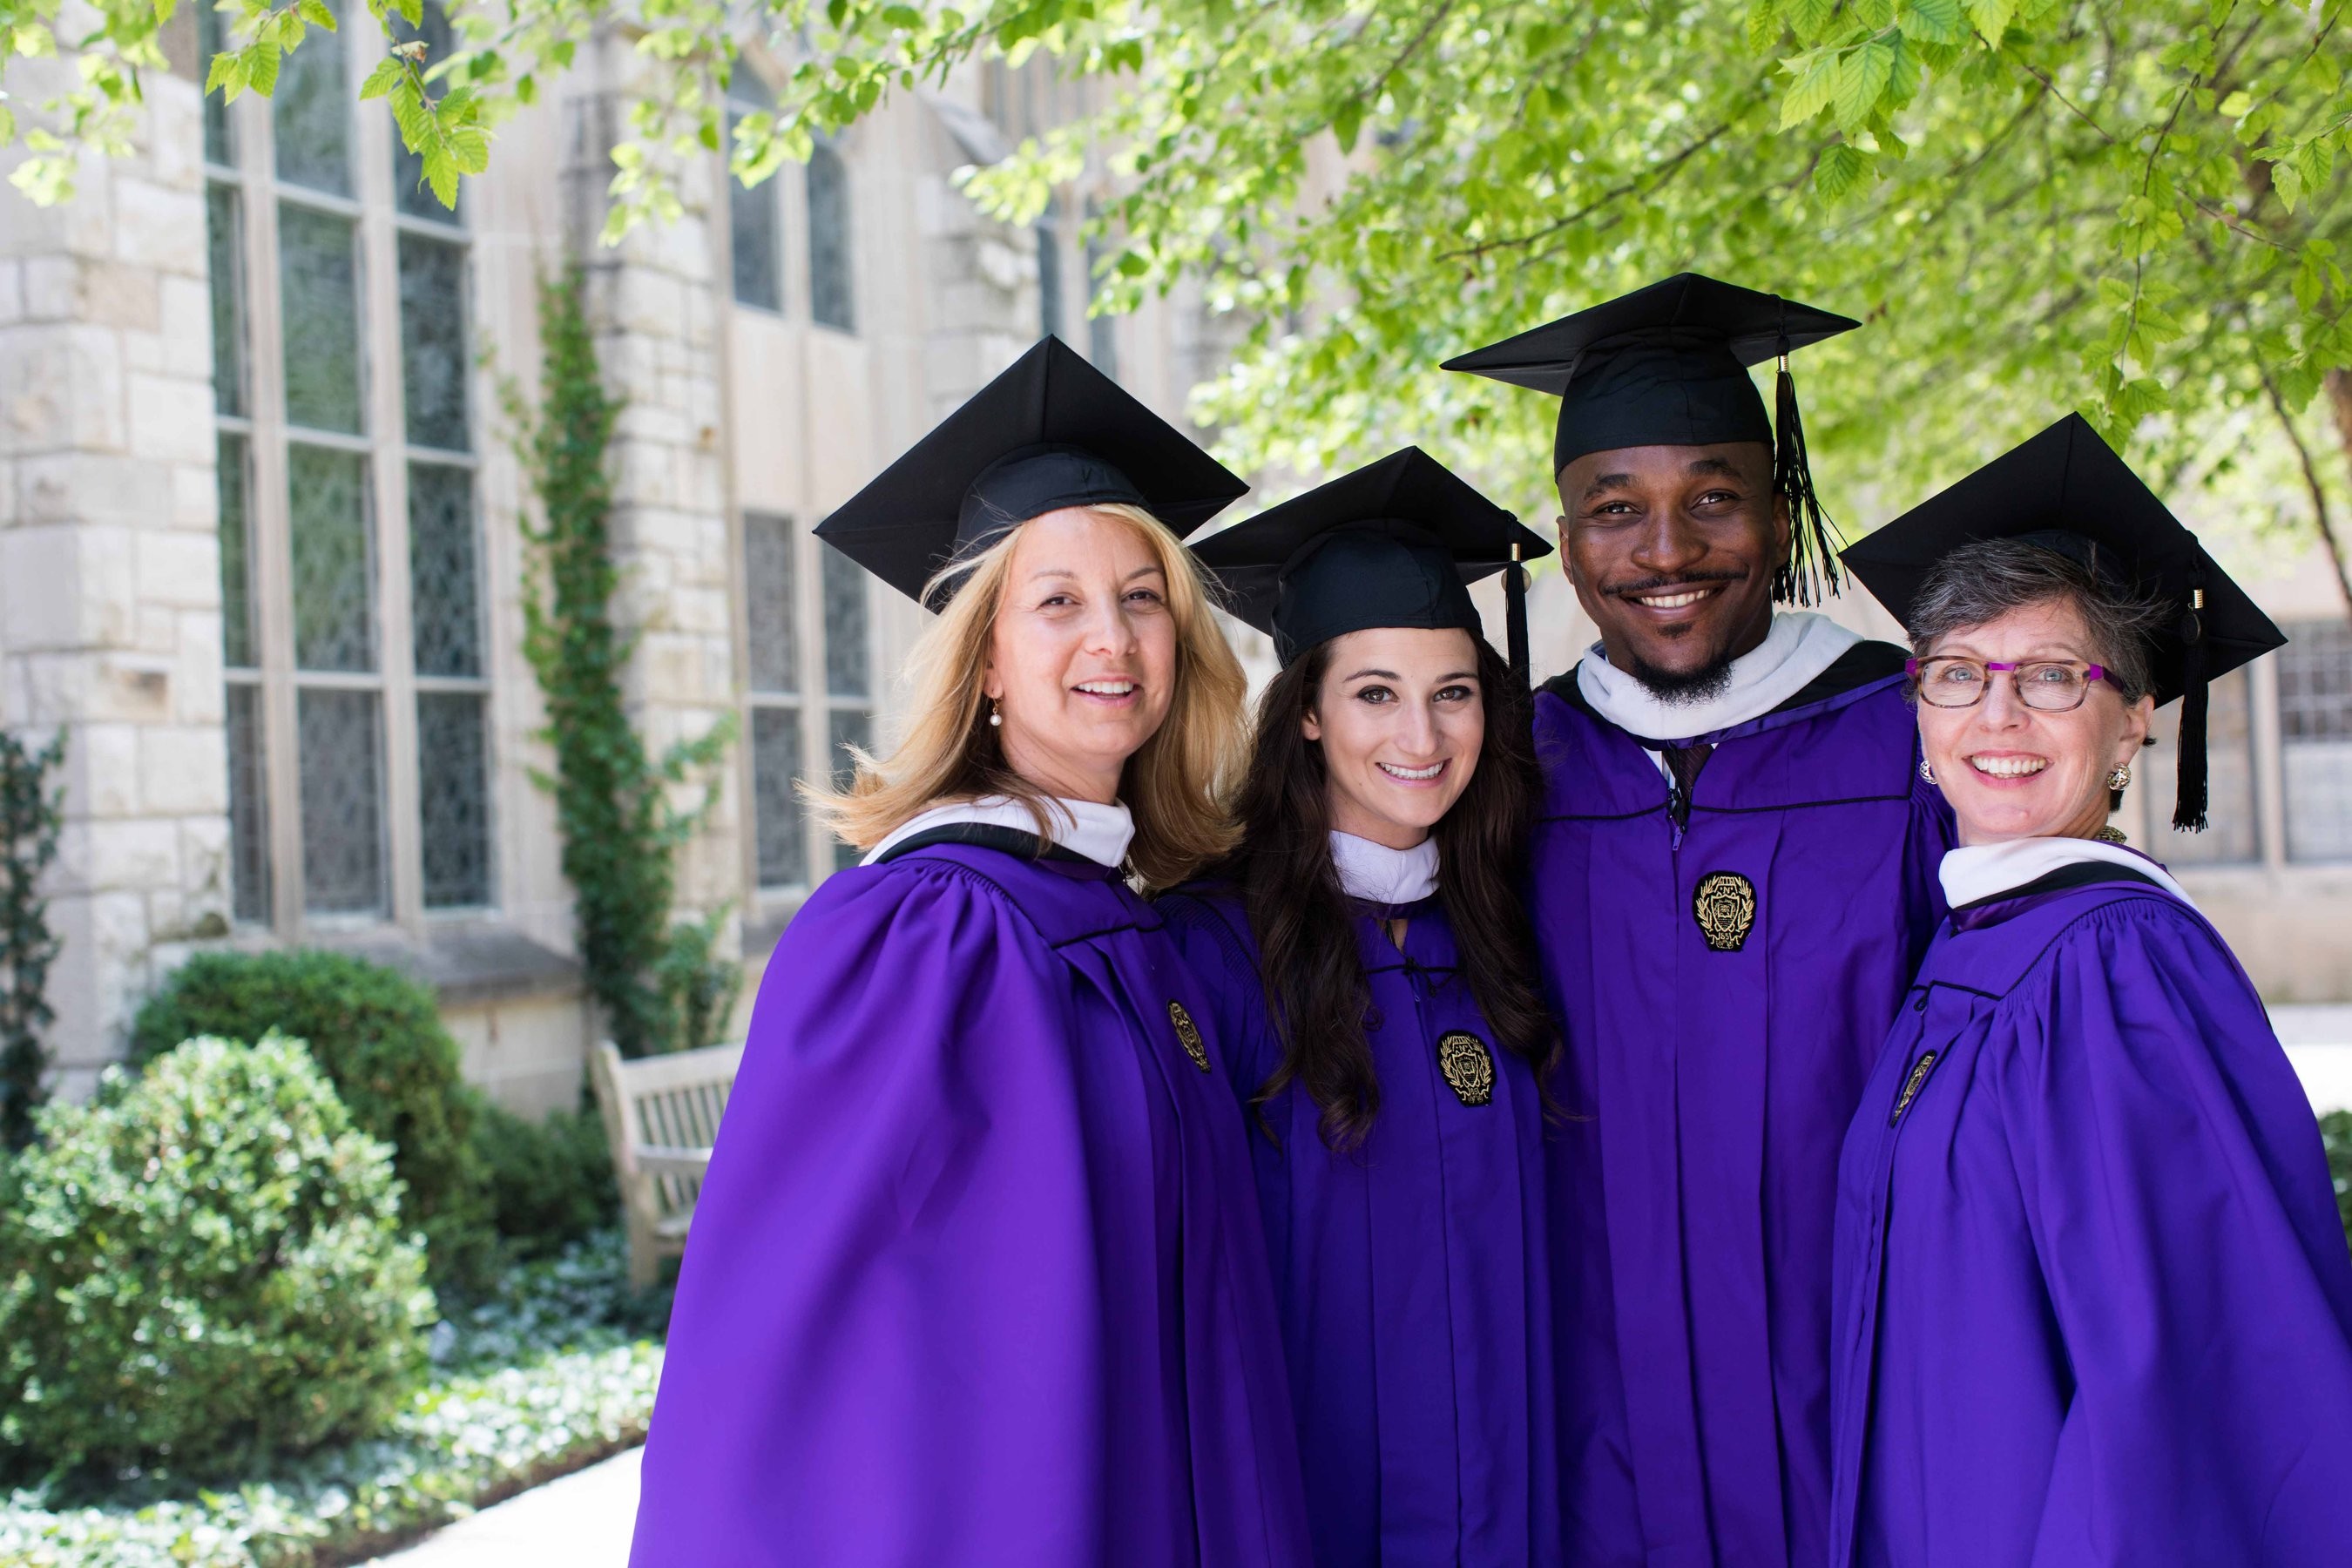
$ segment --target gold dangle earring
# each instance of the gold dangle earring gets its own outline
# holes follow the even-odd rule
[[[994,699],[990,699],[990,709],[989,722],[992,728],[1002,728],[1001,700]]]
[[[2132,775],[2128,763],[2123,763],[2112,768],[2106,778],[2106,786],[2110,791],[2120,792],[2128,787]]]

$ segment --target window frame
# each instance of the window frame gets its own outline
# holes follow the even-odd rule
[[[396,132],[387,113],[359,100],[359,85],[374,62],[371,48],[352,43],[342,51],[353,194],[347,197],[278,179],[271,100],[251,94],[226,107],[230,163],[217,163],[202,148],[205,184],[232,190],[238,218],[246,412],[215,415],[215,432],[242,437],[247,453],[246,531],[255,665],[226,669],[226,684],[257,688],[261,832],[268,861],[267,918],[236,921],[236,930],[286,941],[396,927],[421,940],[435,923],[473,921],[502,909],[499,738],[495,720],[498,648],[490,631],[492,594],[482,486],[483,370],[467,368],[470,452],[414,447],[407,441],[401,339],[398,247],[404,232],[462,247],[468,338],[473,326],[479,247],[460,215],[442,220],[403,212],[395,188]],[[384,886],[379,909],[367,911],[310,910],[304,889],[299,737],[299,694],[306,689],[367,690],[377,699],[379,834]],[[374,644],[372,673],[300,670],[295,652],[289,465],[296,444],[348,451],[363,459]],[[362,434],[324,431],[292,425],[287,412],[278,215],[287,205],[334,216],[353,225],[355,323]],[[476,677],[418,676],[415,661],[407,466],[415,459],[469,470],[481,668]],[[440,690],[477,696],[481,701],[487,900],[478,905],[425,908],[416,698]]]
[[[739,666],[743,671],[740,700],[742,744],[739,749],[738,781],[745,805],[741,879],[751,906],[765,915],[790,911],[836,869],[837,840],[818,820],[801,812],[803,880],[763,885],[759,860],[757,748],[752,742],[757,710],[790,708],[796,710],[802,777],[830,778],[834,763],[831,725],[837,711],[861,711],[867,716],[869,733],[878,738],[887,715],[886,681],[880,658],[882,618],[872,575],[858,568],[866,611],[866,693],[834,693],[829,678],[824,598],[824,553],[831,550],[803,515],[780,509],[739,505],[735,517],[736,565],[745,574]],[[791,694],[753,689],[749,584],[749,549],[755,519],[782,522],[792,563],[792,626],[795,689]]]

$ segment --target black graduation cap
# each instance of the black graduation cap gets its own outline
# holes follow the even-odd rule
[[[2022,537],[2082,563],[2114,588],[2169,610],[2150,635],[2156,699],[2160,705],[2183,697],[2175,827],[2201,830],[2206,825],[2206,742],[2208,683],[2287,641],[2272,621],[2212,560],[2196,538],[2078,413],[2070,415],[1844,550],[1843,560],[1884,605],[1908,626],[1914,604],[1932,568],[1952,550],[1974,541]]]
[[[1515,563],[1549,554],[1551,545],[1416,447],[1408,447],[1221,531],[1195,547],[1194,553],[1224,584],[1232,613],[1275,637],[1277,656],[1286,667],[1307,649],[1348,632],[1388,626],[1483,628],[1465,585],[1508,569],[1513,669],[1524,679],[1527,668],[1523,569]]]
[[[1443,369],[1473,374],[1560,396],[1552,471],[1589,453],[1650,445],[1693,446],[1758,440],[1775,450],[1775,488],[1789,499],[1794,534],[1790,563],[1776,574],[1775,596],[1811,605],[1822,590],[1839,590],[1832,537],[1815,496],[1788,353],[1860,326],[1855,320],[1687,271],[1444,363]],[[1769,418],[1746,367],[1777,358],[1777,420]]]
[[[1142,507],[1182,538],[1246,491],[1247,484],[1055,337],[1045,337],[822,522],[814,532],[908,596],[922,601],[925,586],[950,561],[980,552],[1024,521],[1066,507],[1121,503]]]

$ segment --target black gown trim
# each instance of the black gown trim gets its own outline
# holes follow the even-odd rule
[[[914,834],[889,847],[871,862],[881,866],[919,850],[944,845],[989,848],[1032,860],[1048,860],[1084,866],[1108,874],[1114,869],[1027,831],[995,824],[965,822],[946,824]]]
[[[2005,902],[2094,885],[2116,882],[2142,884],[2162,889],[2162,885],[2155,877],[2109,861],[2078,861],[2057,868],[2022,885],[1951,908],[1950,913],[1955,916]]]

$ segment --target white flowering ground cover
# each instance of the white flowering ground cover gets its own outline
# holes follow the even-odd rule
[[[455,1312],[435,1331],[436,1374],[384,1434],[289,1460],[274,1473],[231,1486],[184,1486],[162,1476],[129,1479],[106,1499],[65,1506],[38,1490],[15,1492],[0,1507],[0,1568],[324,1568],[356,1561],[643,1439],[661,1365],[666,1299],[629,1291],[617,1233],[583,1242],[554,1261],[520,1267],[494,1300]]]

